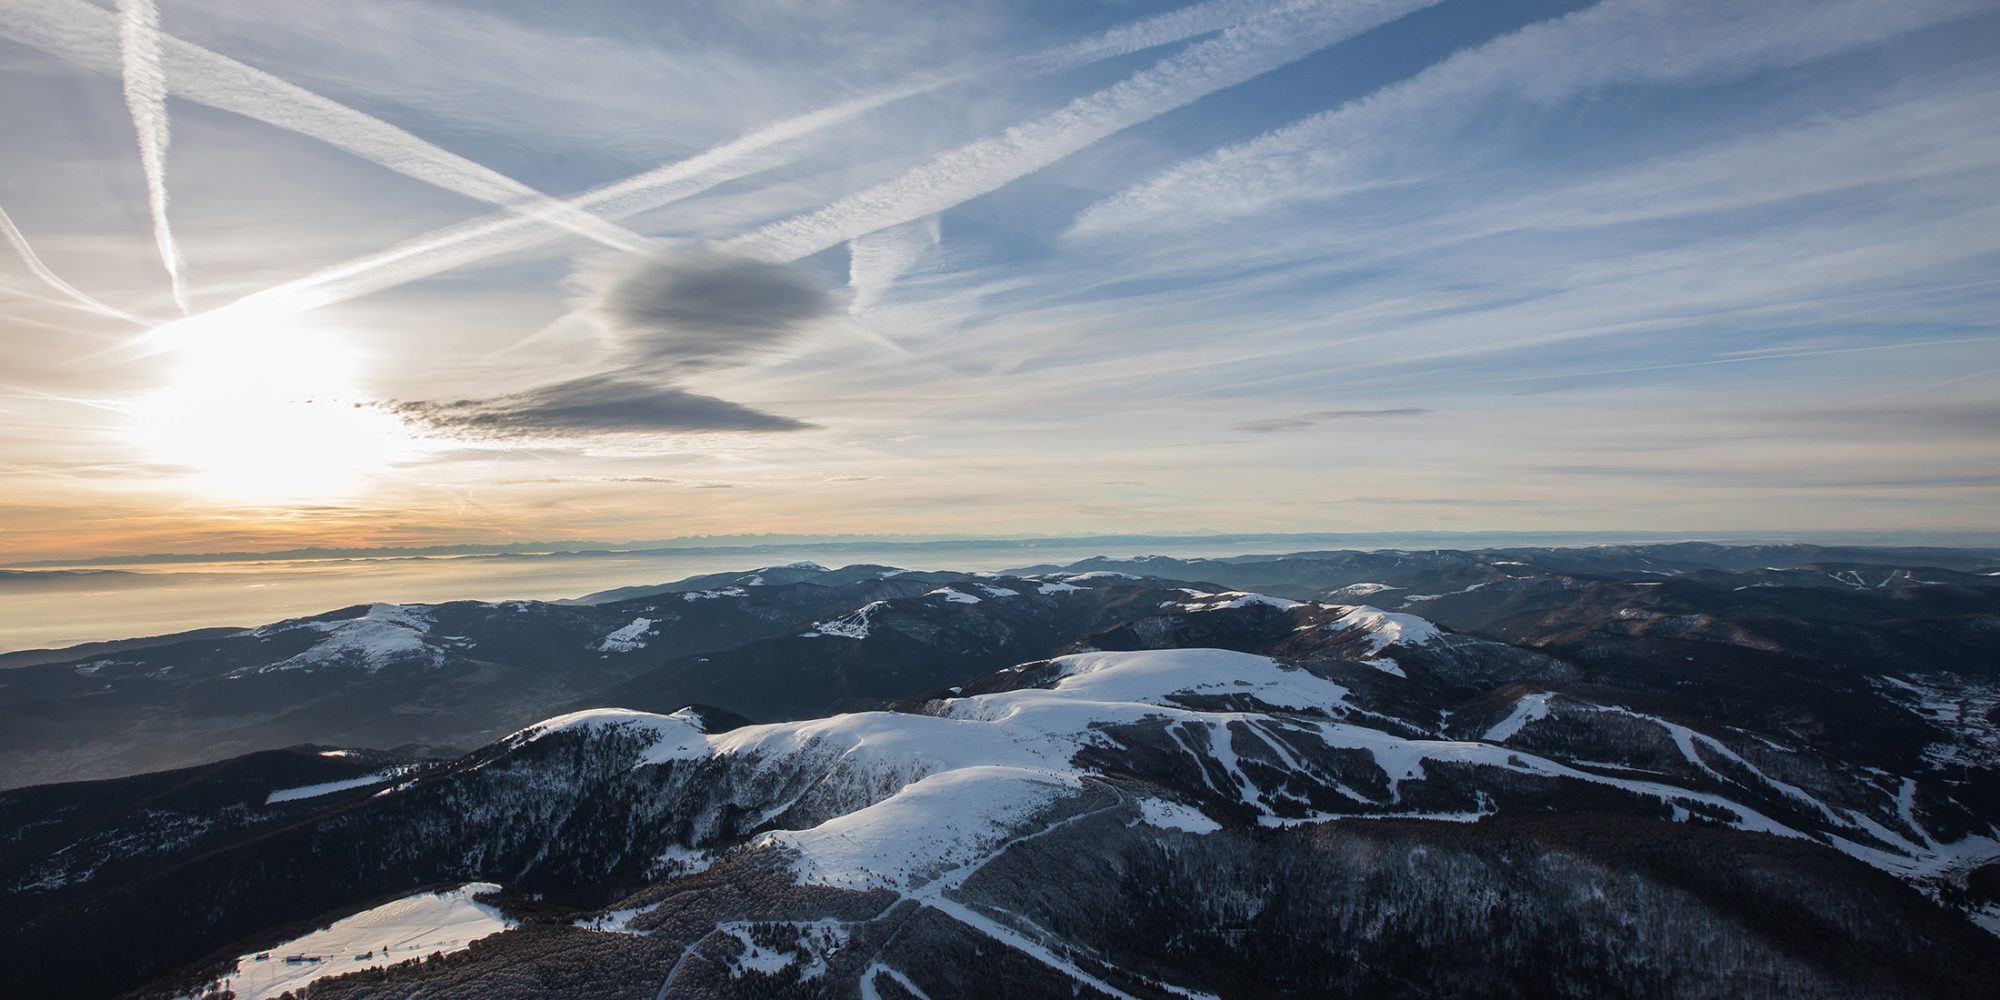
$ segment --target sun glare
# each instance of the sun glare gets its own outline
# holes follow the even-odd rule
[[[362,358],[338,332],[312,328],[289,319],[279,324],[205,321],[198,317],[157,330],[172,362],[164,385],[140,399],[132,409],[134,441],[153,461],[190,469],[194,486],[203,493],[245,502],[280,502],[349,496],[365,489],[372,478],[411,450],[413,442],[396,417],[375,407],[362,405],[358,388]]]

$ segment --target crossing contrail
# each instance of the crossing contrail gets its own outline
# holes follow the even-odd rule
[[[0,230],[21,256],[34,274],[54,289],[92,311],[143,326],[150,325],[144,320],[104,303],[73,287],[48,267],[34,250],[4,208],[0,206]]]
[[[176,96],[314,138],[402,174],[584,236],[614,248],[635,252],[645,249],[645,239],[491,169],[440,148],[400,128],[230,58],[159,31],[157,38],[160,67]],[[86,68],[109,73],[124,73],[119,17],[82,0],[8,0],[0,5],[0,35]]]
[[[460,223],[244,297],[207,315],[289,315],[392,287],[543,242],[548,235],[520,217],[500,215]],[[783,145],[835,126],[887,104],[966,79],[964,75],[920,80],[791,118],[744,135],[702,153],[577,195],[561,203],[592,218],[615,220],[656,209],[782,162],[775,151]],[[1037,72],[1053,72],[1221,31],[1264,6],[1245,0],[1215,0],[1117,27],[1092,38],[1013,61]]]
[[[1053,113],[954,149],[892,180],[847,197],[814,212],[777,222],[725,242],[725,248],[773,260],[797,260],[874,231],[931,215],[997,189],[1091,145],[1101,139],[1288,64],[1321,49],[1438,2],[1434,0],[1292,0],[1178,52],[1108,88],[1077,99]]]
[[[118,0],[117,19],[124,97],[136,133],[156,244],[171,282],[173,298],[183,315],[189,312],[183,260],[168,220],[168,197],[165,179],[166,155],[170,139],[170,121],[166,107],[167,83],[161,59],[158,9],[151,0]]]

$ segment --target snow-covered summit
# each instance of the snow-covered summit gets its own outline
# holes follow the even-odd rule
[[[394,663],[415,661],[434,666],[444,662],[445,650],[427,640],[435,623],[427,609],[415,606],[380,603],[372,605],[359,617],[335,620],[289,620],[254,630],[252,634],[266,638],[300,630],[325,633],[325,637],[306,650],[274,663],[238,670],[238,675],[276,670],[313,669],[332,666],[356,666],[372,672]]]
[[[1302,602],[1260,594],[1234,591],[1212,594],[1186,590],[1192,597],[1191,601],[1180,606],[1181,610],[1192,612],[1231,610],[1254,606],[1270,607],[1279,610],[1288,610],[1303,606]]]
[[[1365,605],[1348,606],[1341,616],[1322,626],[1335,631],[1355,629],[1367,636],[1370,654],[1379,653],[1391,645],[1421,646],[1430,644],[1443,636],[1442,630],[1432,622],[1419,616],[1388,611]]]

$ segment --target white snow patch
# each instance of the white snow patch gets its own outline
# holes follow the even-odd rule
[[[640,906],[610,911],[596,917],[576,921],[573,925],[580,929],[623,934],[643,935],[650,932],[631,927],[631,922],[635,917],[650,910],[652,906]]]
[[[646,644],[644,640],[658,620],[639,617],[628,624],[606,635],[596,648],[600,651],[611,652],[629,652],[643,649]]]
[[[1004,766],[988,765],[961,768],[925,777],[883,801],[803,831],[770,833],[764,841],[794,848],[802,854],[797,869],[802,882],[853,889],[890,888],[905,890],[936,880],[952,869],[969,864],[1009,838],[1028,818],[1081,786],[1075,775],[1053,771]]]
[[[854,639],[866,639],[870,634],[872,614],[888,606],[885,601],[875,601],[843,616],[814,624],[810,630],[800,634],[803,638],[834,637]]]
[[[970,594],[964,593],[947,586],[929,592],[924,596],[936,596],[943,597],[948,603],[976,604],[980,602],[980,598]]]
[[[904,973],[876,960],[860,975],[859,988],[862,1000],[881,1000],[881,995],[875,983],[878,976],[887,976],[910,994],[920,1000],[931,1000],[930,996],[914,984]]]
[[[999,599],[1021,596],[1018,591],[996,586],[981,584],[978,588],[989,597]]]
[[[1198,835],[1212,833],[1221,830],[1222,825],[1192,806],[1149,797],[1138,800],[1142,822],[1158,828],[1180,830]]]
[[[747,592],[742,588],[733,586],[715,590],[705,590],[685,592],[681,596],[684,602],[689,602],[727,598],[737,598],[748,597]]]
[[[1038,585],[1037,592],[1042,595],[1079,592],[1085,589],[1068,583],[1058,582],[1045,582]]]
[[[1412,595],[1404,598],[1402,606],[1406,607],[1414,603],[1436,600],[1451,594],[1434,594]],[[1492,581],[1485,581],[1468,585],[1460,590],[1450,593],[1469,593],[1491,585]],[[1656,586],[1659,584],[1637,584],[1641,586]]]
[[[706,870],[713,865],[715,859],[709,851],[678,845],[670,845],[654,858],[648,869],[648,877],[657,880],[662,878],[693,874]]]
[[[850,924],[831,918],[807,922],[793,921],[780,923],[793,927],[796,937],[790,942],[794,948],[771,949],[759,944],[751,932],[751,923],[739,921],[718,924],[716,930],[734,937],[744,949],[743,954],[730,962],[730,975],[734,980],[751,971],[774,975],[796,965],[803,965],[797,974],[800,981],[816,979],[827,971],[827,958],[845,947],[850,935]]]
[[[351,789],[364,787],[385,782],[399,776],[407,768],[392,768],[383,771],[335,781],[275,790],[268,794],[265,805],[308,799]]]
[[[515,925],[496,908],[473,899],[477,894],[495,891],[500,887],[491,883],[470,883],[448,892],[415,894],[336,921],[329,926],[261,952],[246,953],[237,959],[237,971],[218,980],[218,986],[233,990],[240,1000],[267,1000],[289,991],[296,993],[318,979],[423,958],[437,952],[451,953],[465,949],[470,943]]]
[[[1552,694],[1544,692],[1525,695],[1517,700],[1510,714],[1485,732],[1481,738],[1490,742],[1503,743],[1532,722],[1546,718],[1550,715]]]

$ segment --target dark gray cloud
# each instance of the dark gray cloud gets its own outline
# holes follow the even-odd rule
[[[461,437],[513,439],[548,437],[701,432],[775,432],[808,429],[815,425],[669,385],[611,372],[563,381],[512,394],[482,399],[391,403],[390,408],[406,420]]]
[[[577,304],[593,316],[619,349],[637,364],[663,365],[679,371],[699,371],[734,365],[786,345],[816,321],[837,314],[841,304],[822,278],[804,267],[742,257],[700,247],[671,246],[646,256],[605,259],[580,269],[573,279],[581,294]]]
[[[572,278],[579,295],[574,304],[600,326],[627,367],[491,398],[393,403],[390,408],[409,422],[463,438],[512,440],[697,432],[781,432],[812,428],[809,423],[685,389],[681,384],[689,374],[741,364],[790,343],[814,322],[837,313],[837,299],[819,276],[801,267],[753,259],[695,246],[664,245],[650,254],[602,259],[580,267]]]
[[[1324,423],[1343,420],[1402,417],[1425,415],[1435,411],[1418,408],[1394,408],[1390,409],[1347,410],[1326,410],[1310,412],[1293,417],[1255,420],[1236,425],[1236,430],[1254,433],[1268,433],[1309,429]]]

